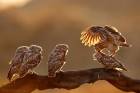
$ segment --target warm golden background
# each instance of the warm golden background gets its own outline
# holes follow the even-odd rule
[[[80,33],[82,30],[91,25],[112,25],[118,28],[127,39],[127,41],[134,46],[131,48],[121,48],[117,56],[118,59],[121,59],[128,69],[128,72],[123,72],[127,75],[134,78],[139,78],[140,74],[140,62],[139,64],[140,56],[140,41],[139,43],[140,35],[140,0],[0,0],[0,82],[0,86],[8,82],[6,78],[7,73],[8,69],[8,63],[14,54],[15,51],[18,46],[36,44],[42,46],[44,50],[44,58],[40,66],[35,70],[42,75],[47,75],[47,57],[50,52],[55,45],[59,43],[67,43],[70,47],[69,54],[67,59],[68,63],[65,65],[64,69],[65,71],[70,70],[76,70],[101,67],[102,66],[92,60],[93,48],[84,47],[79,41]],[[90,84],[90,85],[87,84],[83,85],[79,88],[68,91],[68,90],[58,89],[43,91],[36,91],[33,93],[47,93],[45,92],[52,93],[92,93],[124,93],[111,85],[105,81],[97,81],[94,85]]]

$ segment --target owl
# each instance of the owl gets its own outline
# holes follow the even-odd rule
[[[19,74],[21,78],[25,76],[26,74],[33,71],[33,69],[39,65],[43,57],[42,56],[42,51],[43,51],[42,47],[36,45],[33,45],[29,46],[29,51],[25,54],[24,58],[23,62],[24,61],[20,68],[20,70]]]
[[[10,67],[7,77],[9,81],[10,79],[10,81],[14,79],[14,77],[15,79],[17,75],[18,76],[20,69],[21,66],[23,62],[25,54],[29,51],[29,47],[25,46],[22,46],[17,48],[14,56],[10,62],[9,65],[10,63]]]
[[[52,51],[49,56],[48,61],[48,76],[51,77],[55,77],[57,72],[62,71],[62,68],[66,62],[66,56],[68,52],[69,46],[65,44],[57,44]]]
[[[114,56],[119,49],[120,46],[130,47],[130,45],[126,43],[126,40],[124,36],[119,32],[118,31],[115,27],[111,26],[107,26],[107,25],[103,27],[101,26],[93,26],[89,27],[84,31],[81,33],[81,35],[80,39],[82,43],[86,46],[93,46],[95,47],[95,51],[102,52],[103,52],[104,48],[105,49],[110,52],[110,55]]]
[[[120,71],[123,70],[127,71],[128,70],[124,67],[125,66],[121,64],[120,61],[115,58],[111,56],[106,55],[100,52],[96,52],[94,55],[94,56],[98,62],[102,64],[106,69],[112,69]]]

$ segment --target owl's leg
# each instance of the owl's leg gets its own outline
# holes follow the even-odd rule
[[[116,53],[116,51],[115,50],[111,51],[111,52],[110,56],[114,57]]]
[[[32,69],[30,69],[29,68],[28,73],[33,74],[39,74]]]
[[[95,52],[92,57],[94,59],[92,60],[97,60],[95,56],[96,54]]]
[[[56,73],[60,72],[64,72],[62,68],[63,68],[63,66],[59,69],[58,69]]]
[[[66,63],[67,62],[64,62],[60,64],[63,65],[59,68],[57,72],[64,72],[63,69],[63,68]]]
[[[115,45],[113,45],[111,49],[110,47],[110,56],[113,56],[111,57],[115,56],[115,55],[119,49],[119,46]]]

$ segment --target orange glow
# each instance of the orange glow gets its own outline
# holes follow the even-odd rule
[[[0,8],[3,9],[11,7],[21,7],[25,5],[26,4],[32,0],[0,0]]]

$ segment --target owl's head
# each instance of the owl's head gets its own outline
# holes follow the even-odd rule
[[[116,37],[119,41],[124,42],[126,42],[125,36],[124,38],[118,30],[116,30],[118,29],[113,26],[106,25],[104,28],[112,34],[115,36],[113,37]]]
[[[56,50],[63,51],[64,52],[68,52],[69,46],[66,44],[57,44],[56,46]]]
[[[21,53],[26,52],[30,49],[29,48],[28,46],[21,46],[17,48],[16,53]]]
[[[29,48],[31,51],[35,52],[39,53],[37,52],[42,52],[42,50],[43,50],[41,46],[35,45],[30,45]]]

